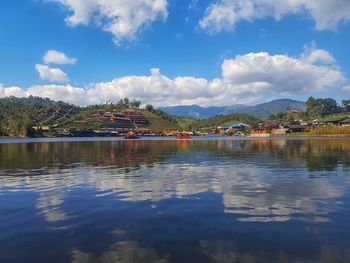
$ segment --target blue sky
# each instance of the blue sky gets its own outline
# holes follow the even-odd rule
[[[203,106],[242,103],[251,104],[284,97],[304,99],[310,96],[330,96],[339,99],[350,97],[349,79],[350,75],[349,45],[350,39],[350,0],[307,0],[295,1],[259,0],[208,0],[200,1],[152,0],[134,1],[116,0],[112,1],[98,0],[85,1],[81,0],[3,0],[0,9],[0,97],[12,95],[19,96],[38,95],[79,104],[101,103],[107,100],[115,101],[124,96],[139,98],[142,102],[158,105],[198,104]],[[51,59],[45,61],[44,57],[50,50]]]

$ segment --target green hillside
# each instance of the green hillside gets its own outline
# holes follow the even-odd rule
[[[253,116],[245,114],[231,114],[227,115],[220,115],[216,116],[206,119],[200,120],[195,123],[194,124],[194,128],[197,129],[207,129],[222,126],[230,125],[234,123],[240,122],[248,124],[252,126],[256,126],[259,122],[260,120],[257,118]]]
[[[350,112],[342,112],[344,113],[340,113],[329,115],[328,115],[319,119],[319,121],[324,122],[334,121],[343,119],[350,116]]]
[[[149,124],[148,128],[154,131],[174,130],[177,130],[181,128],[180,125],[176,122],[172,122],[166,119],[164,119],[157,115],[153,113],[146,110],[141,110],[141,111],[150,122],[150,126]]]
[[[153,131],[176,130],[184,128],[177,123],[181,120],[159,110],[152,109],[151,111],[137,108],[140,103],[135,101],[130,102],[127,98],[115,104],[108,104],[94,105],[86,107],[80,107],[61,102],[54,101],[37,97],[21,98],[9,97],[0,99],[0,136],[13,136],[17,137],[36,136],[42,136],[39,132],[34,130],[32,127],[49,127],[51,131],[60,128],[68,130],[76,130],[80,131],[97,130],[101,128],[113,124],[109,121],[96,121],[88,118],[95,114],[103,114],[107,112],[120,113],[127,109],[134,109],[142,112],[150,124],[144,127],[139,128],[147,128]]]
[[[34,131],[30,128],[34,125],[50,125],[62,123],[66,119],[68,115],[76,114],[80,110],[76,106],[61,102],[56,102],[46,98],[34,97],[31,96],[27,98],[23,98],[9,97],[0,99],[0,136],[8,134],[15,136],[31,136]]]

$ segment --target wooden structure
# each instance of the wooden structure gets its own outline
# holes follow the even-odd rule
[[[291,132],[293,133],[304,132],[306,131],[307,127],[306,125],[287,125],[287,127],[290,131]]]
[[[344,119],[340,121],[339,120],[339,124],[342,126],[350,126],[350,117],[348,117]]]
[[[145,125],[145,126],[149,125],[149,121],[144,115],[142,112],[133,110],[125,110],[123,113],[124,116],[128,118],[136,125]]]
[[[177,134],[176,137],[176,139],[182,140],[185,139],[190,139],[191,137],[191,136],[188,132],[184,131],[181,131],[183,132]]]

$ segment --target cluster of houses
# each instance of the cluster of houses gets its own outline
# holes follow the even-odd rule
[[[103,128],[118,128],[127,129],[136,128],[140,126],[144,127],[149,125],[150,123],[148,119],[146,118],[142,112],[133,110],[126,110],[121,113],[118,113],[106,112],[102,114],[96,114],[92,115],[85,120],[86,122],[91,121],[97,121],[102,123],[103,124]]]
[[[75,135],[84,136],[92,136],[96,135],[103,136],[112,136],[129,132],[131,130],[137,130],[138,133],[143,134],[150,134],[151,132],[148,127],[151,123],[144,115],[141,111],[131,110],[133,109],[129,109],[122,112],[117,113],[113,112],[107,112],[94,114],[84,119],[85,120],[74,121],[75,126],[79,127],[88,124],[92,122],[98,122],[101,127],[97,130],[82,130],[78,129],[75,131]],[[37,132],[44,133],[52,132],[56,136],[72,136],[72,131],[66,128],[60,128],[55,126],[51,127],[43,125],[39,125],[31,127]]]
[[[340,118],[327,121],[321,121],[317,119],[311,122],[307,122],[303,120],[295,120],[293,124],[285,124],[281,121],[266,121],[259,123],[257,128],[253,129],[250,125],[243,123],[234,123],[230,125],[226,126],[220,126],[215,129],[215,133],[222,135],[248,135],[255,137],[267,137],[275,135],[278,136],[282,136],[291,133],[298,133],[307,132],[310,128],[322,126],[350,126],[350,117],[344,117]]]
[[[54,122],[59,123],[63,121],[72,114],[73,110],[72,108],[67,109],[59,108],[54,109],[52,108],[46,108],[34,116],[33,120],[35,123],[39,123],[46,124]]]
[[[340,126],[346,126],[344,127],[350,126],[350,117],[343,117],[341,118],[329,120],[322,122],[318,119],[316,119],[312,121],[312,125],[317,126],[327,125]]]
[[[148,134],[152,131],[147,127],[151,124],[150,122],[141,111],[137,111],[132,109],[128,109],[120,113],[111,112],[107,112],[94,114],[82,121],[86,123],[91,122],[98,122],[101,124],[101,128],[98,130],[92,131],[96,134],[102,136],[111,136],[119,134],[127,133],[131,130],[134,130],[141,134]],[[79,124],[76,120],[75,124]]]
[[[303,122],[296,122],[295,124],[289,125],[284,124],[277,121],[272,121],[274,122],[264,122],[259,124],[257,129],[251,131],[250,135],[256,137],[267,137],[271,135],[279,135],[279,136],[288,134],[289,133],[295,133],[306,132],[308,128],[308,124]]]
[[[225,126],[220,126],[215,129],[214,133],[222,135],[244,135],[243,132],[244,131],[251,128],[251,126],[247,124],[243,123],[233,123],[233,124]]]
[[[279,121],[270,121],[264,122],[259,124],[258,128],[252,131],[251,131],[250,135],[256,137],[267,137],[271,135],[285,135],[291,133],[299,133],[306,132],[311,129],[316,127],[327,126],[350,126],[350,117],[344,117],[340,118],[326,121],[321,121],[318,119],[316,119],[311,122],[307,122],[303,120],[295,120],[293,124],[288,125],[283,123]]]
[[[124,134],[132,130],[142,135],[149,135],[154,133],[149,128],[151,123],[141,111],[130,109],[128,109],[122,112],[104,112],[94,114],[82,120],[73,122],[77,128],[78,127],[95,122],[99,123],[99,130],[83,130],[77,129],[77,136],[92,136],[96,135],[103,136],[114,136],[120,134]],[[245,123],[234,123],[230,125],[216,127],[210,134],[230,135],[243,136],[249,135],[255,137],[283,136],[292,133],[297,133],[306,132],[315,127],[324,126],[350,126],[350,117],[343,117],[341,118],[324,121],[317,119],[307,122],[303,120],[294,120],[293,124],[286,124],[282,121],[274,120],[267,120],[258,124],[258,127],[252,127]],[[38,132],[45,133],[53,132],[57,136],[68,136],[72,135],[69,129],[56,127],[58,124],[51,127],[42,125],[40,126],[33,126],[32,128]],[[69,112],[56,111],[52,116],[59,120],[66,117]],[[175,135],[174,131],[159,131],[158,134],[167,135]],[[196,132],[191,135],[207,135],[206,133]],[[43,112],[43,116],[38,116],[38,119],[42,119],[46,116]]]
[[[272,134],[277,135],[284,135],[288,133],[304,132],[309,126],[305,123],[300,123],[292,125],[284,125],[277,121],[266,121],[258,124],[258,128],[254,129],[249,125],[244,123],[234,123],[230,125],[226,126],[220,126],[216,128],[215,133],[222,135],[245,135],[249,134],[255,137],[266,137]]]

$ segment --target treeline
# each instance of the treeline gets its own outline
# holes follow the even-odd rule
[[[205,128],[216,127],[231,122],[240,122],[248,124],[254,127],[256,127],[260,121],[260,119],[255,117],[251,115],[240,113],[236,113],[232,114],[224,115],[219,115],[206,119],[199,120],[191,125],[194,127],[192,128],[197,129],[201,129]]]
[[[31,136],[33,133],[32,127],[34,123],[36,118],[39,114],[45,110],[51,109],[54,110],[58,108],[67,109],[75,108],[77,107],[58,100],[58,102],[45,98],[30,96],[26,98],[19,98],[10,96],[12,97],[2,98],[0,100],[0,136],[5,136],[9,135],[16,136]]]
[[[27,136],[31,134],[31,128],[32,118],[44,107],[50,104],[52,100],[35,97],[29,96],[31,97],[25,98],[9,97],[0,99],[0,136],[4,136],[10,134],[16,136]]]
[[[116,112],[131,108],[139,108],[142,102],[135,99],[124,98],[115,103],[107,102],[104,104],[82,107],[73,105],[59,101],[54,101],[47,98],[35,97],[31,96],[27,98],[8,97],[0,99],[0,136],[32,136],[33,132],[32,125],[44,125],[57,127],[76,128],[74,123],[96,113],[102,113],[107,111]],[[343,100],[340,105],[333,98],[318,98],[310,97],[306,103],[307,108],[305,112],[290,111],[281,113],[272,114],[269,119],[282,121],[287,124],[293,124],[297,119],[310,120],[338,113],[350,112],[350,100]],[[176,117],[169,114],[148,104],[145,109],[162,119],[186,128],[190,130],[203,129],[232,124],[235,122],[242,122],[250,125],[256,127],[261,120],[251,115],[236,113],[232,114],[215,116],[208,119],[199,120]]]
[[[271,120],[273,120],[281,122],[287,125],[290,125],[297,124],[297,121],[295,120],[306,120],[310,118],[306,112],[296,112],[290,111],[288,112],[278,112],[274,114],[271,114],[269,118]]]
[[[114,103],[111,101],[106,101],[106,103],[104,104],[99,104],[91,105],[84,107],[82,107],[83,110],[88,111],[90,110],[95,111],[101,110],[102,111],[111,111],[122,110],[132,108],[139,108],[142,102],[135,99],[130,100],[128,97],[123,98],[125,99],[120,99],[118,102]]]
[[[286,112],[278,112],[270,115],[269,120],[277,120],[282,122],[286,124],[295,124],[295,120],[306,120],[310,121],[316,118],[321,118],[325,117],[329,115],[343,113],[350,113],[350,100],[342,100],[341,104],[338,104],[336,100],[332,98],[315,98],[311,96],[306,102],[307,109],[303,112],[288,111]]]
[[[310,98],[306,101],[307,109],[306,113],[311,117],[319,117],[344,112],[349,112],[350,110],[350,100],[342,100],[342,102],[339,106],[336,100],[332,98],[320,98],[316,99],[313,97],[308,97]]]
[[[163,119],[171,122],[176,124],[177,122],[177,118],[159,109],[155,109],[152,104],[147,104],[145,108],[148,111],[154,114]]]
[[[116,112],[131,108],[140,108],[141,104],[141,101],[134,99],[124,98],[115,103],[107,101],[105,104],[93,105],[82,107],[73,105],[59,101],[54,101],[48,98],[44,98],[31,96],[27,98],[8,97],[0,99],[0,136],[14,136],[19,137],[32,136],[34,132],[31,126],[42,126],[40,125],[60,127],[63,125],[66,128],[76,128],[74,124],[75,121],[83,120],[87,117],[97,113],[103,113],[107,111]],[[161,118],[170,122],[177,123],[176,118],[158,109],[156,109],[151,105],[147,105],[146,109]]]

